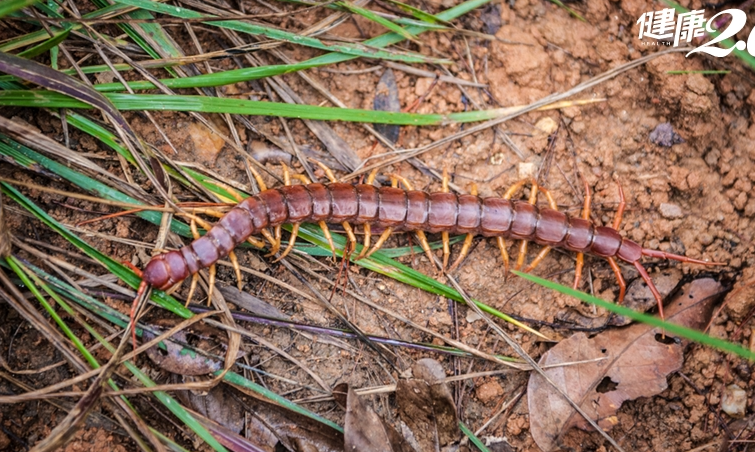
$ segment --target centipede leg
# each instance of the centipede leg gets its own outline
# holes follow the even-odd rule
[[[363,248],[359,255],[358,255],[356,259],[362,259],[366,254],[369,249],[371,240],[371,227],[369,223],[365,223],[363,227],[365,239],[364,238]]]
[[[356,248],[356,237],[351,226],[349,222],[343,222],[342,225],[347,235],[348,240],[346,248],[344,251],[344,259],[353,252]],[[331,169],[321,162],[313,160],[324,172],[326,176],[331,183],[336,183],[338,181]]]
[[[589,220],[591,208],[591,192],[587,180],[582,176],[585,191],[583,208],[581,216],[582,219]],[[576,257],[575,276],[573,286],[576,291],[581,281],[582,272],[584,265],[584,253],[578,253]]]
[[[619,193],[619,197],[620,201],[614,218],[613,225],[612,224],[613,229],[618,230],[621,223],[626,204],[623,188],[617,180],[617,184]]]
[[[528,240],[522,240],[520,244],[519,251],[517,258],[517,262],[515,268],[517,271],[521,268],[524,263],[528,247]],[[539,187],[537,181],[533,179],[530,197],[528,200],[528,204],[534,205],[536,204],[539,191]]]
[[[509,272],[509,257],[507,249],[507,245],[505,239],[499,236],[500,237],[496,237],[496,242],[500,250],[504,264],[504,272],[506,278]]]
[[[265,242],[252,237],[248,237],[246,240],[249,244],[259,249],[263,249],[265,246]]]
[[[194,273],[191,277],[190,289],[186,300],[185,306],[188,306],[190,303],[196,290],[197,285],[199,277],[198,273]],[[198,232],[196,224],[196,221],[193,217],[190,222],[190,228],[192,235],[195,240],[201,236]]]
[[[607,259],[609,263],[617,278],[620,289],[619,297],[618,300],[618,304],[622,304],[625,296],[627,286],[617,262],[615,258],[609,256]]]
[[[442,271],[445,272],[447,268],[450,255],[450,239],[449,234],[446,230],[441,233],[443,248]],[[444,193],[449,193],[449,177],[448,173],[447,168],[444,168],[442,178],[442,187],[441,191]]]
[[[207,307],[211,306],[212,301],[212,297],[214,289],[216,276],[216,265],[212,264],[209,268],[208,293]]]
[[[359,255],[358,254],[357,259],[362,259],[370,248],[371,236],[371,228],[370,224],[366,223],[363,227],[365,236],[363,248]],[[370,172],[365,181],[365,185],[371,185],[373,184],[378,172],[378,168],[375,168]]]
[[[336,253],[336,249],[331,235],[329,229],[327,225],[324,221],[320,221],[318,224],[322,231],[327,241],[332,252],[334,260],[337,259]]]
[[[533,183],[533,187],[529,202],[533,205],[538,193],[537,186],[537,182],[530,179],[523,179],[512,185],[506,192],[503,197],[503,199],[511,199],[513,195],[527,183],[529,182]],[[524,261],[524,257],[527,250],[527,241],[522,239],[515,269],[519,270]]]
[[[298,224],[293,224],[290,238],[287,247],[279,257],[272,262],[275,263],[286,257],[293,249],[296,239],[298,235],[300,224],[296,223]]]
[[[350,255],[356,248],[357,239],[350,224],[347,222],[343,222],[342,225],[343,226],[347,236],[347,243],[346,247],[344,251],[344,258]]]
[[[657,302],[659,313],[662,320],[665,320],[663,308],[663,300],[660,294],[649,275],[645,269],[639,261],[635,261],[634,265],[640,275],[647,285]]]
[[[538,254],[532,262],[524,271],[528,273],[535,269],[549,253],[552,247],[548,246],[544,246],[542,250]],[[538,187],[539,192],[544,193],[548,201],[550,208],[554,210],[558,210],[557,205],[549,190],[548,190],[543,187]]]
[[[234,251],[232,249],[228,255],[230,261],[234,270],[235,275],[237,280],[237,287],[241,292],[243,285],[240,266],[239,267],[238,259]]]
[[[280,243],[272,233],[268,229],[263,229],[260,233],[271,245],[270,249],[270,253],[264,256],[268,257],[272,256],[278,252],[280,247]]]
[[[366,257],[371,256],[375,252],[379,250],[392,233],[394,229],[389,227],[383,232],[377,241],[367,254]]]
[[[436,269],[441,270],[441,269],[437,267],[435,259],[429,244],[429,242],[424,232],[422,231],[414,231],[417,237],[421,247],[427,256],[430,262]],[[397,187],[399,182],[403,184],[406,190],[413,190],[413,186],[407,179],[402,176],[395,174],[391,174],[390,176],[393,187]]]
[[[468,254],[471,248],[472,242],[473,244],[474,235],[470,233],[471,234],[467,234],[464,241],[458,257],[452,264],[448,271],[451,272],[455,270],[461,263]],[[477,184],[473,183],[470,189],[470,194],[474,196],[478,196],[478,189]]]

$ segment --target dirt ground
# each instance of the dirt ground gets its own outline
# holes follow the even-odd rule
[[[483,196],[498,196],[521,177],[539,173],[539,182],[550,190],[560,208],[572,215],[581,214],[584,179],[592,192],[592,220],[609,226],[618,204],[618,181],[626,194],[627,206],[620,232],[644,247],[728,264],[722,268],[645,260],[651,274],[668,267],[679,267],[687,280],[704,273],[736,286],[753,277],[755,221],[755,115],[755,73],[735,57],[710,58],[669,53],[576,95],[573,99],[601,100],[587,105],[530,113],[503,124],[498,133],[506,133],[522,155],[521,159],[490,129],[422,154],[418,159],[433,170],[448,169],[454,183],[467,191],[474,182]],[[454,59],[449,71],[460,78],[490,85],[484,90],[440,82],[395,70],[402,109],[426,95],[416,111],[425,114],[523,105],[566,90],[597,75],[664,48],[640,44],[636,22],[643,12],[664,9],[661,3],[638,0],[569,2],[587,21],[582,22],[554,4],[541,0],[519,0],[487,6],[458,21],[467,30],[491,33],[508,43],[430,33],[407,48]],[[747,450],[747,442],[721,445],[723,439],[751,440],[754,434],[752,363],[694,344],[686,350],[683,370],[668,377],[669,388],[656,397],[625,402],[610,435],[628,451],[686,451],[712,444],[720,450]],[[478,239],[458,273],[459,283],[472,296],[504,312],[522,318],[556,341],[573,334],[564,318],[604,319],[605,311],[506,275],[494,241]],[[350,275],[355,287],[369,298],[443,334],[491,353],[514,354],[480,321],[468,316],[467,308],[352,265]],[[247,325],[301,361],[331,386],[344,380],[357,388],[391,383],[374,354],[354,342],[351,352],[278,329]],[[186,113],[154,114],[179,153],[175,161],[198,162],[226,178],[246,182],[242,162]],[[451,384],[462,421],[475,431],[528,384],[526,372],[509,371]],[[0,450],[20,450],[46,436],[63,411],[41,402],[1,407]],[[0,342],[10,369],[40,368],[61,360],[17,314],[1,308]],[[349,107],[370,109],[382,70],[353,73],[376,66],[372,61],[352,61],[309,73]],[[494,450],[539,451],[530,435],[526,394],[481,433]],[[302,323],[337,326],[338,322],[320,306],[247,275],[244,288]],[[745,291],[731,298],[711,323],[710,334],[750,346],[755,293]],[[433,341],[430,337],[337,293],[333,300],[365,333],[416,341]],[[127,437],[109,433],[113,427],[104,420],[91,421],[64,450],[135,450]],[[618,297],[618,285],[607,262],[588,256],[581,289],[612,301]],[[442,362],[448,375],[495,370],[491,363],[396,349],[397,362],[406,367],[419,358],[432,357]],[[90,230],[151,242],[158,229],[132,217],[87,225]],[[386,152],[359,124],[332,123],[332,127],[362,159]],[[450,125],[442,127],[402,127],[399,144],[407,148],[420,147],[470,126]],[[555,251],[533,273],[570,286],[573,281],[574,254]],[[261,347],[252,347],[265,371],[312,384],[305,372]],[[283,268],[246,249],[238,253],[241,262],[306,291],[303,285]],[[720,409],[723,388],[733,383],[748,391],[747,415],[732,419]],[[55,217],[70,223],[92,216],[71,210],[61,197],[26,191]],[[574,429],[563,439],[564,450],[606,450],[610,448],[600,435]],[[440,182],[405,162],[382,170],[403,175],[419,189],[439,190]],[[143,265],[146,256],[115,242],[89,237],[88,241],[110,256]],[[72,134],[72,149],[99,154],[114,173],[122,171],[112,154],[87,137]],[[130,113],[127,117],[142,137],[166,153],[172,150],[144,116]],[[62,141],[60,122],[26,109],[11,112]],[[383,32],[376,24],[349,20],[330,33],[345,37],[373,36]],[[552,345],[508,325],[506,330],[536,359]],[[668,147],[652,143],[648,135],[661,123],[669,123],[684,142]],[[46,238],[39,223],[15,216],[9,223],[15,235]],[[308,104],[321,104],[325,99],[293,74],[283,78]],[[50,371],[21,377],[39,387],[70,377],[64,365]],[[297,145],[324,149],[301,121],[289,120]],[[306,401],[312,392],[271,379],[268,387],[293,399]],[[277,26],[301,28],[325,16],[323,12],[313,11],[284,19]],[[395,418],[395,399],[383,394],[369,399],[380,415]],[[306,407],[342,423],[344,412],[331,403],[308,403]],[[275,118],[252,118],[254,125],[275,136],[286,136]],[[436,273],[422,253],[399,260],[426,274]],[[257,82],[224,87],[223,95],[263,91]],[[203,28],[196,32],[206,51],[219,49],[218,41]],[[21,180],[44,181],[0,162],[4,173]],[[288,48],[285,52],[297,62],[318,54],[314,51]],[[671,74],[667,71],[730,70],[726,75]],[[176,28],[174,36],[185,49],[193,49],[191,37]],[[453,4],[445,0],[417,5],[435,12]],[[234,285],[233,271],[221,267],[218,279]],[[95,211],[102,207],[73,200],[71,205]],[[409,237],[398,236],[387,246],[406,246]],[[688,9],[704,9],[700,0],[681,2]],[[323,260],[330,267],[321,273],[334,280],[338,268]],[[628,282],[638,278],[636,270],[621,268]],[[242,142],[260,138],[239,127]],[[212,61],[216,68],[232,68],[232,60]],[[52,244],[68,248],[62,239],[52,236]],[[108,300],[125,313],[126,302]],[[751,24],[737,36],[746,41]],[[154,370],[156,378],[168,379],[165,372]],[[541,248],[532,245],[528,260]],[[261,8],[249,1],[247,11]]]

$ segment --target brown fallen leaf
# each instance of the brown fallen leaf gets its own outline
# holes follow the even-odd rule
[[[183,404],[190,407],[197,412],[228,429],[228,431],[238,434],[241,430],[244,424],[244,409],[237,399],[232,396],[229,389],[223,383],[215,386],[206,393],[198,391],[187,390],[185,391],[177,391],[176,394]],[[175,384],[183,383],[185,379],[191,379],[191,377],[185,377],[174,375],[172,379]]]
[[[399,97],[399,91],[394,73],[391,69],[386,69],[378,83],[373,103],[373,109],[377,111],[386,111],[397,112],[401,111],[401,107]],[[387,139],[390,143],[394,144],[398,141],[401,129],[400,126],[391,124],[373,124],[373,128]]]
[[[410,443],[414,440],[417,450],[425,451],[438,450],[459,439],[461,432],[459,428],[455,405],[448,385],[443,381],[447,375],[438,361],[426,358],[418,361],[412,368],[413,378],[398,380],[396,392],[396,399],[400,418],[407,428],[406,434],[411,434],[414,438],[408,438]]]
[[[190,333],[184,330],[176,332],[169,340],[163,341],[147,350],[146,355],[159,367],[171,373],[187,376],[196,376],[210,374],[223,368],[223,361],[202,355],[181,344],[192,344],[196,349],[214,353],[222,352],[225,348],[224,344],[220,343],[221,350],[217,349],[219,343],[218,338],[223,334],[208,325],[194,324]],[[159,327],[169,325],[174,322],[157,320],[154,324]],[[144,339],[149,341],[156,337],[150,332],[145,330]],[[237,359],[241,358],[248,353],[239,349],[237,353]]]
[[[383,421],[353,389],[349,387],[347,394],[347,403],[344,429],[345,451],[376,452],[412,452],[412,449],[391,425]]]
[[[656,395],[667,388],[666,376],[682,367],[685,341],[668,335],[662,340],[661,330],[640,323],[629,327],[613,329],[589,339],[584,333],[578,333],[563,341],[544,354],[539,363],[542,367],[601,358],[603,360],[582,364],[548,368],[544,373],[603,428],[607,430],[618,422],[616,414],[623,401]],[[532,372],[528,386],[528,398],[531,434],[538,446],[546,452],[554,449],[565,432],[575,426],[588,430],[589,425],[573,408],[540,374]],[[686,284],[667,307],[665,320],[691,328],[702,329],[707,323],[722,286],[713,279],[705,278]]]

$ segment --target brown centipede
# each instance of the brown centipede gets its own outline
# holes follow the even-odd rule
[[[443,191],[430,193],[412,189],[408,182],[399,176],[392,176],[393,186],[374,187],[374,173],[364,184],[328,183],[311,183],[302,176],[297,176],[305,183],[264,190],[240,202],[220,219],[205,235],[180,249],[155,256],[147,264],[143,272],[140,294],[149,286],[165,290],[232,253],[234,248],[254,235],[263,234],[273,245],[271,255],[279,250],[280,234],[275,239],[267,229],[293,223],[292,237],[283,255],[291,251],[300,223],[318,223],[329,237],[326,224],[342,223],[346,230],[352,251],[356,242],[351,225],[363,225],[365,232],[365,246],[360,256],[369,255],[381,247],[390,234],[399,231],[416,231],[423,248],[430,255],[430,249],[423,232],[442,233],[446,246],[449,233],[468,235],[459,257],[454,264],[454,268],[468,252],[472,237],[477,235],[496,238],[506,265],[508,269],[507,239],[522,240],[517,266],[522,265],[527,241],[533,241],[545,247],[525,272],[534,268],[551,248],[560,248],[579,253],[575,288],[579,281],[583,253],[607,259],[619,280],[620,289],[619,302],[623,299],[626,285],[616,260],[633,265],[651,290],[658,304],[659,314],[663,317],[662,298],[640,260],[645,256],[706,265],[723,265],[674,254],[642,248],[639,244],[620,235],[618,229],[625,203],[623,193],[620,189],[621,202],[612,227],[598,226],[589,220],[589,197],[581,218],[571,217],[559,211],[549,192],[533,181],[521,181],[510,188],[503,197],[478,197],[474,188],[472,194],[460,195],[448,192],[446,176]],[[510,200],[511,196],[527,182],[534,184],[529,202]],[[369,247],[372,225],[385,229],[373,247]],[[550,207],[540,207],[535,204],[539,192],[548,197]],[[448,247],[444,246],[444,268],[447,262]],[[286,182],[291,182],[286,170]],[[397,188],[400,181],[405,188]]]

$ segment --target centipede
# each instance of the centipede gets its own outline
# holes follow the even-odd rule
[[[321,165],[330,179],[330,183],[313,183],[303,175],[293,175],[300,183],[294,184],[285,169],[284,186],[268,189],[256,174],[261,191],[241,201],[225,214],[200,237],[182,248],[156,255],[144,267],[139,295],[149,287],[166,290],[209,267],[211,271],[210,291],[214,281],[214,263],[228,255],[235,264],[234,248],[247,241],[262,249],[266,243],[254,237],[261,235],[270,242],[270,256],[278,253],[281,247],[280,226],[291,223],[291,236],[287,248],[280,253],[279,260],[292,250],[300,224],[317,224],[322,228],[335,255],[335,250],[327,224],[342,224],[348,238],[347,250],[355,250],[357,242],[353,227],[361,225],[364,230],[364,245],[357,259],[369,256],[381,248],[391,234],[398,232],[415,232],[425,253],[435,261],[425,233],[442,233],[443,245],[442,270],[446,269],[449,253],[449,234],[466,234],[460,254],[448,271],[452,270],[465,258],[475,235],[495,239],[507,273],[509,268],[508,241],[521,241],[516,265],[517,269],[523,265],[528,243],[533,242],[544,247],[524,271],[532,271],[554,247],[577,254],[574,287],[578,288],[585,254],[607,260],[616,276],[620,288],[618,303],[622,302],[627,288],[618,262],[633,266],[647,285],[657,302],[659,315],[663,319],[663,299],[641,261],[644,256],[703,265],[725,265],[643,247],[618,233],[626,202],[619,184],[620,203],[611,226],[600,226],[591,221],[589,188],[585,182],[586,195],[582,216],[571,216],[559,210],[549,190],[528,179],[517,182],[500,197],[480,197],[474,184],[470,194],[455,194],[448,190],[448,175],[444,172],[442,190],[434,192],[415,190],[405,178],[391,174],[391,186],[376,186],[374,172],[363,182],[354,184],[338,182],[328,168]],[[531,184],[529,200],[516,200],[511,198],[527,184]],[[382,228],[381,236],[371,245],[372,228]],[[538,194],[544,194],[548,201],[547,207],[537,205]],[[189,298],[194,289],[194,280]]]

